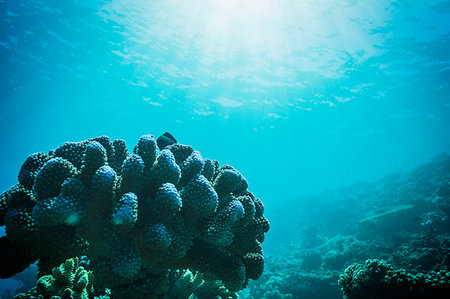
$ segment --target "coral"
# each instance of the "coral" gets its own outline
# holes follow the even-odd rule
[[[136,154],[133,154],[126,159],[123,164],[122,168],[121,185],[120,192],[123,193],[132,192],[137,193],[141,186],[142,178],[144,167],[144,162],[140,156]]]
[[[84,152],[82,162],[83,163],[80,172],[79,178],[88,184],[93,175],[96,171],[99,168],[105,164],[107,160],[107,154],[106,150],[99,142],[95,141],[90,141],[87,145]]]
[[[248,189],[248,183],[241,173],[228,164],[221,167],[217,161],[203,158],[200,153],[189,146],[180,144],[167,132],[157,140],[151,135],[142,135],[130,155],[123,140],[110,140],[106,135],[79,142],[67,142],[47,154],[39,153],[31,155],[25,162],[19,174],[19,184],[4,192],[0,198],[0,221],[6,224],[7,237],[2,241],[2,250],[11,261],[0,258],[2,277],[11,276],[37,259],[41,276],[49,273],[51,269],[64,260],[74,256],[88,255],[91,260],[91,269],[96,277],[95,286],[110,288],[115,298],[158,298],[168,292],[171,271],[189,269],[208,281],[220,280],[231,293],[243,289],[249,281],[258,279],[265,268],[261,245],[265,234],[269,229],[269,221],[263,216],[264,206]],[[213,284],[203,283],[205,289]]]
[[[183,145],[178,143],[174,143],[169,146],[165,147],[165,149],[169,150],[173,155],[177,164],[177,165],[181,165],[191,154],[194,150],[191,146],[187,145]]]
[[[202,273],[198,272],[194,273],[190,270],[178,271],[171,271],[169,275],[169,283],[170,281],[169,289],[165,298],[190,299],[188,298],[208,299],[212,298],[227,299],[237,299],[239,295],[227,289],[220,281],[214,280],[205,280]]]
[[[246,270],[247,277],[251,279],[258,279],[262,274],[264,270],[264,259],[262,255],[263,254],[255,253],[248,253],[244,258],[244,263]]]
[[[175,187],[172,183],[164,183],[158,190],[155,197],[152,211],[154,212],[154,217],[160,221],[164,222],[170,220],[175,214],[181,210],[182,206],[182,200]]]
[[[18,180],[20,184],[29,190],[31,190],[33,186],[35,178],[40,168],[49,160],[49,156],[43,152],[39,152],[29,156],[24,163],[19,171]]]
[[[153,136],[151,135],[145,135],[140,138],[138,142],[134,148],[133,153],[139,155],[143,160],[146,166],[147,165],[153,165],[154,162],[157,155],[157,145],[155,140]]]
[[[231,166],[225,165],[221,167],[216,178],[215,179],[213,184],[216,191],[219,195],[224,195],[230,193],[237,194],[241,193],[247,189],[248,184],[245,178],[235,169]]]
[[[126,144],[124,140],[120,139],[117,139],[113,141],[114,154],[111,159],[108,159],[108,164],[113,168],[116,173],[120,175],[121,173],[122,165],[123,163],[129,155],[128,150],[126,147]]]
[[[423,272],[433,270],[450,269],[450,235],[441,235],[431,232],[427,232],[422,234],[416,234],[412,235],[408,243],[402,244],[392,256],[392,260],[396,266],[411,268],[418,271]]]
[[[187,183],[194,177],[202,172],[204,165],[204,160],[198,151],[193,151],[180,166],[181,173],[182,173],[179,184],[184,186]]]
[[[51,156],[55,157],[59,157],[71,162],[78,170],[81,168],[83,160],[83,156],[86,146],[87,141],[83,141],[85,142],[67,142],[63,144],[56,149],[51,153]]]
[[[116,204],[113,211],[112,217],[112,221],[116,229],[127,232],[131,232],[134,226],[137,221],[138,215],[138,199],[135,194],[130,192],[123,195]]]
[[[183,213],[191,215],[195,219],[203,217],[207,217],[213,215],[217,208],[218,202],[218,198],[217,194],[214,189],[206,178],[200,175],[192,179],[180,193],[183,203]],[[191,217],[186,219],[193,220]]]
[[[368,259],[364,265],[358,264],[353,264],[346,268],[345,272],[339,278],[339,283],[345,299],[370,298],[443,298],[450,292],[450,272],[443,270],[438,272],[432,271],[427,274],[420,273],[413,275],[407,272],[403,269],[399,270],[395,270],[388,264],[382,260],[372,259]]]
[[[13,298],[18,299],[32,299],[37,298],[50,299],[55,299],[59,298],[66,299],[70,299],[74,298],[81,299],[88,299],[90,294],[94,292],[93,285],[94,278],[91,271],[87,271],[80,263],[79,259],[75,257],[67,260],[58,267],[53,268],[51,275],[42,276],[37,282],[36,287],[33,288],[26,293],[20,293]]]
[[[207,158],[205,159],[204,160],[204,164],[202,172],[202,175],[208,179],[210,181],[212,181],[219,167],[219,163],[215,160],[212,160]]]
[[[74,177],[77,171],[76,169],[69,161],[59,157],[47,161],[39,171],[36,176],[35,181],[33,187],[34,195],[37,201],[53,197],[58,196],[61,190],[62,184],[67,178]]]
[[[181,176],[181,172],[180,168],[176,162],[175,158],[171,151],[167,149],[163,149],[156,158],[156,162],[152,165],[146,165],[143,176],[142,187],[142,192],[147,194],[156,192],[156,191],[162,184],[167,183],[171,183],[175,185],[179,182]]]

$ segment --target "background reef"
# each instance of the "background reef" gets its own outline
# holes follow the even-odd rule
[[[290,231],[283,234],[290,237],[284,242],[280,240],[280,251],[266,258],[266,270],[258,281],[250,283],[248,290],[243,291],[242,298],[342,298],[341,287],[345,289],[346,298],[428,298],[444,296],[450,289],[450,256],[450,156],[444,154],[408,173],[393,174],[373,183],[360,183],[337,190],[299,199],[278,210],[289,220],[283,226]],[[396,290],[397,283],[384,281],[386,274],[395,277],[401,274],[403,287]],[[369,259],[378,259],[386,262],[374,261],[370,263]],[[408,288],[414,288],[414,292],[407,293]],[[424,282],[428,281],[429,285],[425,287]],[[413,275],[420,273],[419,278]],[[378,274],[374,276],[370,271]],[[436,289],[432,290],[432,283]]]

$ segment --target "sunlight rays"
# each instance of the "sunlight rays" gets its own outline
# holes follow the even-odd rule
[[[384,43],[381,34],[374,34],[373,30],[386,24],[382,4],[371,14],[366,14],[367,6],[354,1],[322,0],[202,0],[191,2],[176,0],[155,1],[137,0],[112,1],[101,10],[105,20],[112,20],[124,28],[117,29],[127,38],[119,57],[125,65],[135,65],[136,76],[141,81],[147,81],[168,86],[169,90],[176,88],[186,88],[195,100],[213,90],[216,96],[246,98],[246,106],[257,102],[253,99],[269,96],[277,89],[279,101],[288,104],[294,99],[285,98],[285,90],[298,86],[303,87],[313,80],[336,79],[344,77],[348,61],[362,62],[375,55],[378,50],[376,46]],[[293,98],[303,97],[302,90],[298,87]],[[243,91],[260,90],[258,94]],[[367,20],[359,18],[366,15],[371,16]]]

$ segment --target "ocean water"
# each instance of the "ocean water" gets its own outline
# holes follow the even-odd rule
[[[41,0],[0,0],[0,190],[5,190],[17,183],[17,173],[29,153],[52,150],[67,141],[79,141],[102,135],[124,139],[131,151],[141,135],[152,134],[156,137],[168,131],[181,143],[191,145],[205,157],[233,166],[245,176],[252,192],[265,203],[265,215],[272,224],[263,244],[265,255],[274,258],[285,256],[288,247],[299,248],[306,238],[298,232],[323,221],[345,217],[344,209],[334,210],[342,195],[381,189],[390,190],[384,182],[398,182],[396,192],[407,178],[419,185],[415,175],[407,174],[441,154],[450,153],[450,2],[441,0],[420,1],[356,0],[216,0],[212,1],[88,0],[49,1]],[[388,215],[420,206],[403,200],[400,205],[389,207],[392,200],[366,196],[366,201],[359,211],[372,211],[389,206]],[[322,228],[322,236],[328,240],[340,233],[340,223],[330,222],[330,226]],[[251,290],[246,296],[269,298],[268,294]],[[423,215],[418,212],[418,230],[424,221]],[[308,211],[324,219],[308,219]],[[358,186],[344,192],[344,186]],[[365,213],[358,221],[367,222]],[[396,179],[385,179],[394,173]],[[443,180],[445,173],[435,176]],[[249,288],[264,288],[251,284]]]

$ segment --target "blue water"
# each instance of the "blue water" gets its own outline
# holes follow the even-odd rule
[[[18,170],[29,153],[52,150],[65,141],[78,141],[101,135],[125,139],[130,149],[142,134],[158,136],[168,130],[182,143],[191,145],[206,157],[217,159],[220,163],[233,165],[248,179],[250,190],[263,200],[272,226],[265,245],[267,251],[276,252],[275,240],[285,239],[280,233],[283,216],[275,213],[276,207],[303,195],[316,193],[361,181],[372,181],[394,172],[406,172],[427,161],[437,154],[450,151],[450,1],[325,0],[279,1],[272,0],[162,1],[127,0],[116,1],[72,0],[62,1],[0,0],[0,189],[4,190],[16,183]]]

